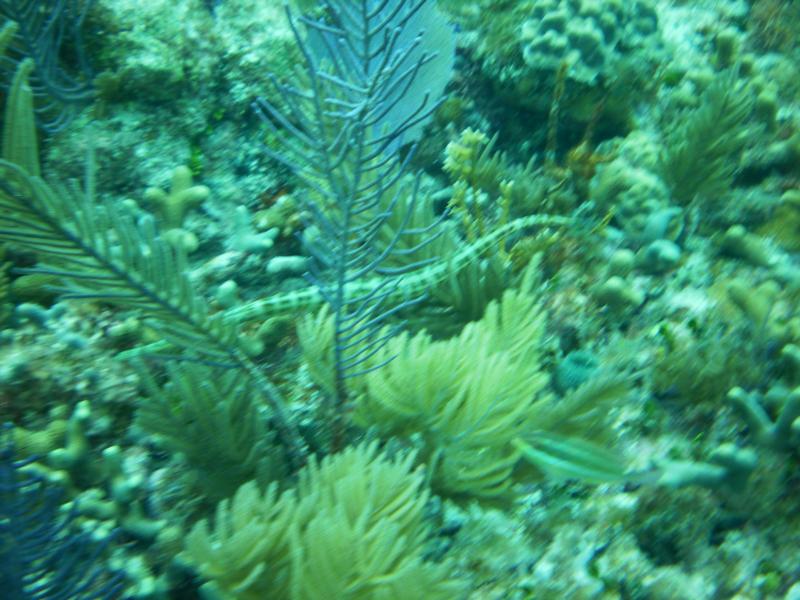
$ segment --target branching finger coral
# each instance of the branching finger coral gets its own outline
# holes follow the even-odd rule
[[[112,572],[106,568],[101,558],[108,544],[95,542],[88,532],[81,532],[76,525],[77,511],[62,512],[62,490],[28,469],[32,459],[16,460],[10,425],[0,425],[0,588],[6,600],[108,600],[122,597],[125,587],[120,573]]]

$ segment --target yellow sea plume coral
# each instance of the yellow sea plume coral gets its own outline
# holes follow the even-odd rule
[[[500,158],[496,155],[492,155],[492,150],[496,141],[496,136],[490,140],[485,133],[468,128],[460,134],[459,138],[448,143],[445,153],[444,170],[455,180],[463,179],[474,187],[478,187],[489,174],[499,171],[502,167]]]
[[[288,598],[288,574],[290,562],[289,528],[295,515],[296,502],[290,494],[279,494],[275,483],[262,494],[254,481],[241,486],[232,499],[221,501],[217,507],[213,529],[206,519],[197,524],[187,536],[185,556],[210,583],[203,587],[219,597],[246,600],[259,600],[265,598]]]
[[[488,498],[506,495],[513,483],[511,475],[520,456],[512,441],[530,430],[534,403],[548,381],[542,370],[540,356],[545,320],[532,289],[536,276],[535,265],[528,269],[519,289],[505,291],[500,301],[490,302],[481,320],[466,325],[459,336],[445,341],[434,341],[424,332],[412,337],[404,334],[390,341],[382,352],[388,357],[396,355],[393,361],[366,376],[366,392],[358,402],[355,417],[360,424],[377,428],[385,434],[407,437],[417,434],[423,439],[422,457],[431,464],[433,488],[448,495],[469,495]]]
[[[624,468],[618,457],[604,448],[608,440],[608,405],[627,394],[627,382],[617,377],[602,377],[583,386],[557,401],[545,391],[548,379],[541,362],[545,318],[534,290],[538,264],[535,260],[527,268],[518,289],[506,290],[499,301],[490,302],[482,319],[466,325],[458,337],[436,342],[425,332],[412,336],[404,334],[390,341],[376,358],[376,363],[394,355],[393,361],[371,372],[353,386],[363,389],[355,409],[355,421],[384,435],[416,440],[423,460],[428,463],[433,490],[444,495],[496,499],[508,496],[521,478],[531,476],[531,469],[520,469],[520,462],[529,462],[535,474],[558,478],[575,478],[593,482],[619,480]]]
[[[620,479],[625,468],[620,458],[605,448],[610,441],[609,408],[628,393],[628,382],[620,376],[602,375],[559,399],[546,392],[548,376],[542,367],[543,338],[546,320],[535,290],[538,279],[538,261],[532,261],[524,271],[519,288],[506,290],[500,299],[489,303],[481,320],[468,323],[457,337],[438,341],[425,331],[412,335],[404,333],[392,339],[364,364],[369,373],[348,380],[355,423],[380,435],[405,439],[417,448],[420,461],[426,462],[433,491],[447,496],[500,499],[510,496],[517,483],[534,475],[556,478],[574,478],[590,482],[606,482]],[[334,353],[329,338],[334,323],[324,311],[302,320],[298,333],[310,376],[325,390],[330,384]]]
[[[429,496],[421,468],[412,469],[415,457],[411,454],[389,458],[379,450],[377,442],[352,447],[318,462],[314,458],[300,474],[297,488],[279,495],[274,485],[261,494],[253,483],[243,485],[231,500],[220,503],[213,529],[205,519],[193,529],[187,538],[185,556],[209,582],[205,588],[217,597],[241,600],[331,600],[377,600],[458,599],[464,596],[464,584],[450,577],[448,564],[424,560],[425,542],[431,532],[423,517],[423,510]]]
[[[485,220],[485,223],[473,223],[479,234],[489,230],[492,222],[505,222],[509,217],[509,211],[515,215],[522,215],[541,211],[546,187],[542,178],[536,175],[533,160],[524,165],[513,163],[505,152],[496,150],[499,134],[489,137],[485,133],[467,128],[445,148],[443,168],[450,178],[453,185],[452,209],[468,222]],[[486,213],[480,204],[486,200]],[[496,208],[490,208],[493,203]]]

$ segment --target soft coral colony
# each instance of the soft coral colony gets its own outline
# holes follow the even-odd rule
[[[32,481],[50,509],[35,513],[55,531],[31,545],[22,527],[6,530],[11,548],[30,551],[12,578],[19,598],[44,598],[51,582],[64,580],[70,598],[162,597],[342,599],[566,596],[555,570],[586,569],[580,593],[621,593],[630,574],[617,561],[634,547],[655,598],[660,585],[692,586],[692,576],[665,571],[650,525],[670,511],[647,492],[742,494],[753,485],[757,452],[716,432],[699,451],[679,440],[654,402],[659,393],[706,393],[697,404],[727,401],[740,412],[759,446],[796,462],[800,397],[793,389],[797,352],[790,321],[769,299],[791,300],[791,259],[726,214],[725,196],[736,185],[741,157],[776,124],[757,100],[744,63],[721,32],[706,81],[671,64],[659,84],[675,86],[660,112],[666,134],[633,126],[639,110],[667,93],[648,78],[655,65],[667,63],[657,7],[650,2],[323,0],[278,8],[267,2],[180,3],[181,20],[160,21],[169,6],[49,1],[49,19],[31,2],[0,2],[6,22],[0,37],[8,83],[0,174],[0,239],[10,262],[0,288],[10,298],[9,346],[18,351],[52,339],[52,357],[69,371],[88,361],[95,376],[80,384],[97,397],[62,396],[38,408],[8,410],[13,441],[4,442],[0,508],[14,519]],[[679,320],[692,298],[672,292],[692,266],[691,251],[776,280],[744,295],[740,278],[715,289],[729,313],[743,318],[748,369],[725,369],[738,358],[705,342],[725,324]],[[179,152],[186,159],[135,201],[106,173],[125,147],[150,163],[148,135],[125,139],[126,120],[149,87],[161,87],[150,110],[181,113],[159,136],[192,138]],[[558,558],[575,541],[569,514],[604,515],[581,543],[612,550]],[[76,160],[86,168],[81,185],[62,176],[81,130],[99,147]],[[62,531],[74,536],[82,559],[60,569],[48,558],[67,543]],[[265,44],[271,75],[254,56],[247,40]],[[83,55],[85,42],[106,71],[95,77]],[[711,358],[703,371],[689,357],[702,348]],[[646,447],[647,428],[672,448]],[[13,294],[37,287],[48,291],[22,302]],[[269,189],[242,199],[253,179]],[[121,108],[135,81],[139,101]],[[535,522],[548,549],[533,547]],[[478,82],[492,89],[487,96],[469,88]],[[188,137],[189,122],[206,125]],[[772,372],[768,387],[752,383]]]

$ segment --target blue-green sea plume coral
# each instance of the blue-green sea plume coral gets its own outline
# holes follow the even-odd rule
[[[678,116],[677,123],[665,136],[664,148],[659,161],[659,169],[671,192],[672,199],[678,204],[686,205],[699,198],[719,205],[719,200],[730,187],[737,167],[737,160],[746,143],[746,122],[752,110],[753,99],[749,90],[737,77],[734,69],[719,75],[702,93],[697,108],[682,113]]]
[[[152,218],[148,215],[136,220],[125,209],[106,201],[97,201],[94,195],[93,164],[89,165],[85,192],[78,187],[46,182],[40,175],[33,110],[33,94],[28,83],[29,61],[25,59],[18,69],[7,99],[2,155],[0,159],[0,240],[29,250],[37,256],[38,262],[32,272],[50,275],[60,280],[62,297],[109,302],[121,308],[139,311],[153,328],[174,347],[197,358],[235,368],[253,381],[272,411],[272,421],[293,462],[298,465],[304,452],[300,435],[289,417],[281,393],[250,359],[247,338],[239,335],[236,327],[218,315],[210,315],[206,304],[190,285],[184,253],[171,247],[160,235]]]
[[[429,258],[417,258],[415,253],[436,240],[438,220],[421,229],[410,224],[419,194],[421,176],[413,174],[410,164],[423,128],[440,102],[454,65],[455,36],[434,3],[426,0],[365,0],[355,3],[329,0],[320,3],[324,18],[297,17],[286,7],[288,22],[303,60],[288,82],[272,76],[273,98],[261,98],[255,105],[279,144],[266,150],[274,159],[288,167],[304,186],[299,198],[310,222],[304,233],[305,248],[314,259],[306,275],[334,314],[334,384],[327,396],[323,420],[329,423],[331,450],[340,449],[345,443],[347,391],[346,380],[362,370],[365,359],[378,351],[388,336],[377,333],[386,324],[401,310],[421,301],[413,297],[395,302],[398,277],[427,265]],[[379,285],[353,295],[354,284],[373,277],[381,278]]]

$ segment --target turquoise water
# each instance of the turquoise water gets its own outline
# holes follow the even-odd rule
[[[158,598],[253,599],[800,599],[797,504],[800,433],[800,269],[799,6],[788,1],[448,0],[177,0],[0,0],[3,101],[0,165],[0,423],[0,597],[12,599]]]

